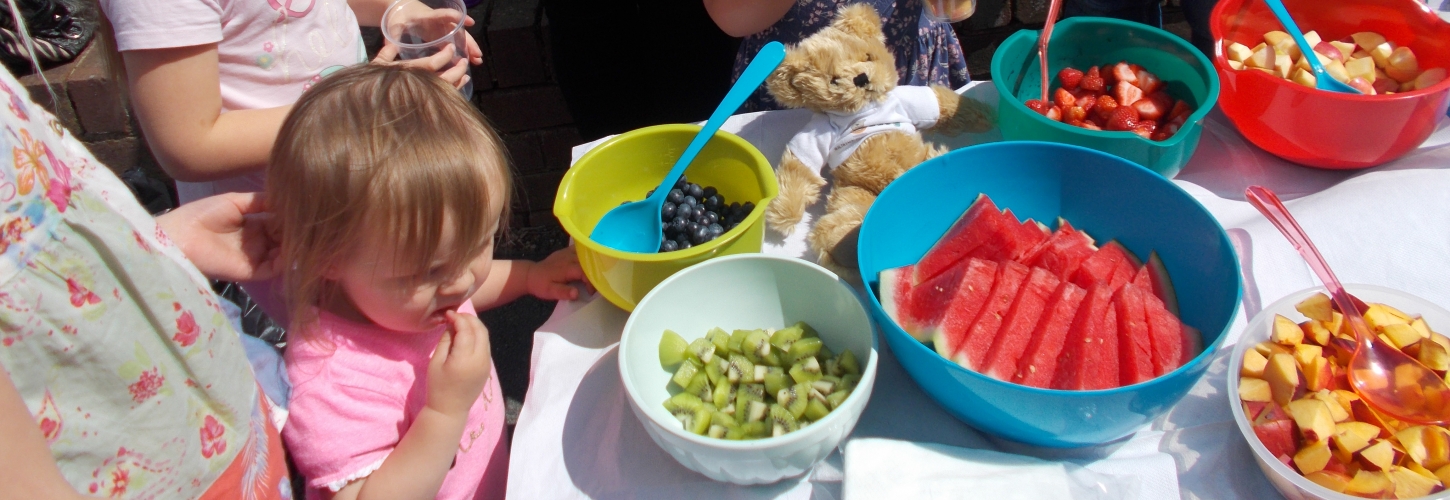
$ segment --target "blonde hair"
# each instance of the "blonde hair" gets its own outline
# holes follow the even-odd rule
[[[505,147],[481,114],[454,89],[431,73],[394,66],[364,64],[334,72],[302,95],[286,118],[273,148],[266,183],[268,205],[281,224],[281,257],[286,264],[283,293],[288,302],[293,332],[316,320],[315,309],[336,292],[323,275],[358,247],[369,229],[393,235],[398,243],[395,265],[424,272],[440,249],[450,256],[443,272],[456,274],[487,246],[495,228],[506,220],[511,182]],[[446,217],[455,230],[454,248],[439,248]]]

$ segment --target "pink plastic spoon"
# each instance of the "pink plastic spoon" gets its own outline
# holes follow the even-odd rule
[[[1450,424],[1450,398],[1445,382],[1435,372],[1399,350],[1378,340],[1370,331],[1353,299],[1344,289],[1313,243],[1273,192],[1261,186],[1250,186],[1246,191],[1246,199],[1267,218],[1288,239],[1328,289],[1333,301],[1355,333],[1356,343],[1349,367],[1348,379],[1358,395],[1374,409],[1394,418],[1412,423],[1431,424]]]
[[[1051,0],[1044,27],[1039,37],[1038,50],[1041,78],[1041,100],[1046,103],[1050,103],[1050,84],[1049,65],[1047,56],[1048,52],[1048,46],[1053,28],[1059,15],[1062,0]]]

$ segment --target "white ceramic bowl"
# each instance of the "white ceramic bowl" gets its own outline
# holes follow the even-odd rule
[[[1295,304],[1317,293],[1327,293],[1323,287],[1315,287],[1293,293],[1268,306],[1251,320],[1236,345],[1229,361],[1227,392],[1237,426],[1253,451],[1256,460],[1265,476],[1284,497],[1291,500],[1312,499],[1335,500],[1355,500],[1361,497],[1335,492],[1310,481],[1272,456],[1253,431],[1237,396],[1243,356],[1247,349],[1270,338],[1274,314],[1281,314],[1297,323],[1307,319],[1294,308]],[[1450,328],[1450,312],[1431,302],[1401,291],[1373,285],[1345,284],[1346,290],[1366,303],[1384,303],[1412,315],[1421,315],[1431,327],[1445,331]],[[1446,490],[1426,498],[1450,498],[1450,490]]]
[[[763,484],[802,474],[829,455],[852,430],[870,398],[879,359],[872,324],[856,293],[835,274],[817,265],[795,259],[755,254],[745,254],[712,259],[685,269],[662,282],[642,299],[624,327],[618,353],[622,380],[632,408],[653,440],[683,465],[715,480],[741,484]],[[680,389],[670,386],[672,372],[660,366],[658,343],[665,328],[673,330],[689,342],[704,335],[710,328],[735,329],[781,328],[802,320],[817,330],[826,347],[837,353],[849,348],[863,362],[862,379],[850,396],[826,417],[800,430],[778,437],[744,441],[718,439],[688,433],[662,403]]]

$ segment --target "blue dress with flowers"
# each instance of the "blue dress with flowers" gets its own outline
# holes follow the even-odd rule
[[[832,23],[841,8],[854,3],[864,3],[874,7],[882,19],[884,39],[895,56],[900,85],[918,85],[941,84],[955,89],[968,83],[970,79],[963,51],[951,25],[933,19],[925,14],[921,0],[798,0],[781,20],[765,30],[744,38],[736,57],[733,78],[737,78],[754,55],[768,42],[776,40],[791,46]],[[758,111],[782,109],[762,87],[744,105],[744,111]]]

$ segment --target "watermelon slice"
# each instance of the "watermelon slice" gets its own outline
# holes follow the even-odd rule
[[[1059,219],[1059,228],[1046,240],[1021,260],[1024,264],[1034,267],[1040,267],[1052,272],[1060,279],[1068,279],[1082,263],[1097,251],[1092,239],[1085,233],[1075,230],[1067,221]]]
[[[1189,343],[1193,341],[1187,338],[1188,333],[1179,319],[1165,308],[1164,304],[1155,297],[1149,296],[1144,299],[1145,311],[1153,353],[1155,376],[1171,372],[1197,355],[1196,349]],[[1195,338],[1197,332],[1193,332]]]
[[[1010,249],[1006,249],[1002,258],[1022,262],[1026,254],[1035,249],[1051,236],[1052,232],[1043,225],[1029,218],[1018,225],[1017,232],[1017,239],[1013,243]],[[1016,219],[1009,208],[1004,214]]]
[[[1136,273],[1136,267],[1129,263],[1129,259],[1134,259],[1128,251],[1115,241],[1109,241],[1083,262],[1073,275],[1071,281],[1078,286],[1088,288],[1100,282],[1105,282],[1110,285],[1110,290],[1114,291],[1132,279]]]
[[[1178,316],[1180,312],[1175,291],[1165,265],[1155,250],[1150,255],[1145,267],[1149,269],[1152,280],[1152,292],[1174,316]]]
[[[1042,316],[1047,303],[1060,281],[1049,272],[1039,268],[1033,268],[1020,288],[1016,298],[1004,318],[1002,326],[991,346],[980,371],[985,374],[1009,382],[1015,374],[1018,361],[1025,351]]]
[[[1090,353],[1102,350],[1103,346],[1098,342],[1095,331],[1106,315],[1111,310],[1112,294],[1105,285],[1088,288],[1067,332],[1051,385],[1055,389],[1086,389],[1090,385],[1085,379],[1089,374],[1087,364],[1098,357]],[[1113,377],[1115,384],[1117,379],[1116,350],[1114,350]]]
[[[915,286],[910,285],[914,273],[914,265],[882,271],[880,275],[883,309],[905,331],[914,338],[924,342],[932,338],[932,332],[947,310],[947,306],[956,292],[959,283],[966,270],[966,266],[956,266],[932,279]]]
[[[937,327],[933,331],[932,341],[935,348],[942,357],[950,359],[962,344],[972,324],[988,298],[995,280],[998,267],[998,263],[976,259],[969,259],[966,267],[966,271],[951,301],[945,306],[946,311]]]
[[[985,361],[989,350],[1020,287],[1031,270],[1022,264],[1010,261],[999,263],[997,277],[987,299],[957,350],[953,354],[952,359],[966,368],[978,371]]]
[[[967,254],[989,240],[995,241],[998,246],[1007,233],[1011,233],[1008,220],[985,194],[980,194],[969,208],[917,263],[915,282],[921,283],[945,271],[967,256]],[[1014,226],[1017,221],[1009,221]]]
[[[1119,382],[1123,385],[1129,385],[1149,380],[1156,376],[1154,350],[1151,343],[1144,301],[1148,299],[1147,293],[1130,283],[1119,289],[1114,299],[1114,308],[1117,320],[1119,375]],[[1171,359],[1179,359],[1176,352]]]
[[[1062,351],[1072,321],[1086,294],[1085,290],[1068,282],[1061,282],[1051,298],[1020,360],[1011,382],[1035,387],[1046,388],[1050,386],[1057,370],[1059,355]]]
[[[1098,389],[1107,389],[1121,386],[1118,360],[1119,356],[1117,337],[1117,322],[1114,308],[1109,307],[1105,316],[1095,327],[1089,330],[1092,334],[1091,341],[1085,343],[1084,349],[1083,372],[1080,379],[1083,389],[1091,390]],[[1098,347],[1092,347],[1095,342]]]

